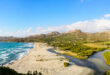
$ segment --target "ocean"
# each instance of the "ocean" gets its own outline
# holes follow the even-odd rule
[[[16,60],[21,58],[29,52],[29,50],[30,50],[34,47],[33,43],[23,43],[9,42],[0,42],[0,65],[4,65],[12,62]]]

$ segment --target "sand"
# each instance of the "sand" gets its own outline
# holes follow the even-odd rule
[[[28,71],[32,71],[32,72],[37,70],[38,72],[42,72],[43,75],[94,75],[94,71],[93,70],[86,67],[83,67],[73,64],[67,67],[64,66],[64,62],[68,62],[65,58],[65,57],[58,55],[57,55],[52,47],[45,45],[47,44],[41,43],[36,43],[34,44],[34,48],[35,49],[31,50],[30,51],[27,55],[11,64],[7,65],[9,67],[15,70],[20,73],[27,73]]]

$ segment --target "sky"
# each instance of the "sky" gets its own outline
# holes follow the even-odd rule
[[[110,30],[110,0],[0,0],[0,36],[10,36],[23,37],[31,35],[46,33],[48,33],[54,31],[65,32],[71,30],[80,29],[85,32],[101,32],[106,30]]]

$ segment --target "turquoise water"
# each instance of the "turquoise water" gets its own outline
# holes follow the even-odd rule
[[[30,51],[33,47],[33,43],[22,43],[8,42],[0,42],[0,65],[8,64],[9,63],[13,62],[13,61],[21,58],[29,52],[29,49]]]

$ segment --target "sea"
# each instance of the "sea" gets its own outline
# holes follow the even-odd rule
[[[33,43],[24,43],[10,42],[0,42],[0,66],[3,65],[4,65],[14,62],[16,60],[20,59],[26,55],[29,51],[30,50],[32,50],[34,46]]]

